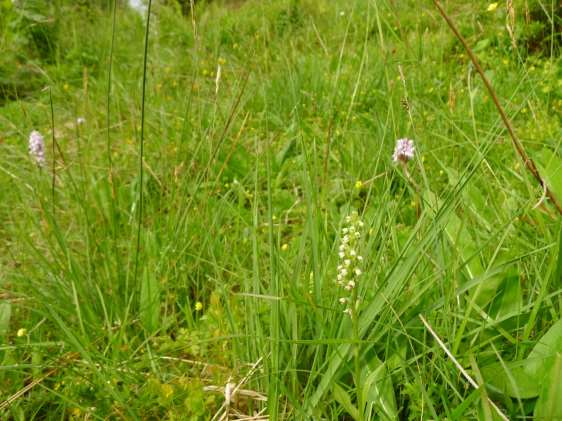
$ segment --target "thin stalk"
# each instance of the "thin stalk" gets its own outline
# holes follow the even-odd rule
[[[53,219],[55,216],[56,203],[55,198],[56,176],[56,137],[55,133],[54,110],[52,95],[52,91],[49,87],[49,93],[51,116],[51,120],[52,142],[52,184],[51,188],[52,200],[52,211]]]
[[[280,362],[280,305],[278,299],[272,299],[271,304],[270,335],[272,337],[270,350],[271,354],[270,366],[269,403],[268,409],[272,421],[279,419],[279,398]],[[268,144],[266,154],[267,188],[268,224],[268,237],[269,245],[271,277],[270,282],[270,295],[274,297],[281,297],[280,290],[278,268],[278,255],[276,250],[274,241],[273,210],[273,204],[271,178],[271,153],[270,155],[271,144]]]
[[[141,244],[141,234],[143,210],[143,190],[144,170],[143,166],[144,154],[144,132],[145,110],[146,89],[147,69],[148,47],[150,22],[151,8],[152,0],[148,0],[147,19],[145,37],[145,42],[143,68],[142,92],[141,107],[141,122],[140,145],[139,170],[140,185],[139,190],[139,209],[138,218],[137,237],[134,274],[134,282],[136,283],[138,274],[139,260]]]
[[[116,23],[117,6],[118,0],[113,0],[112,23],[112,29],[108,68],[107,97],[106,122],[106,151],[108,163],[108,180],[111,191],[111,196],[110,205],[112,220],[111,231],[116,264],[116,278],[120,280],[121,259],[118,246],[118,225],[116,205],[116,190],[113,177],[113,170],[111,132],[110,128],[111,124],[111,105],[113,58],[115,45]]]
[[[352,299],[352,310],[351,314],[354,348],[354,373],[356,390],[358,413],[358,421],[363,421],[364,417],[364,411],[363,394],[361,388],[361,375],[360,352],[360,336],[358,314],[358,295],[357,288],[354,287]]]
[[[116,18],[117,0],[113,0],[112,33],[110,49],[108,68],[107,102],[106,120],[107,140],[106,148],[109,168],[109,180],[112,190],[113,199],[115,199],[115,190],[113,184],[113,169],[111,151],[110,121],[110,106],[112,82],[112,68],[115,39],[116,25]]]

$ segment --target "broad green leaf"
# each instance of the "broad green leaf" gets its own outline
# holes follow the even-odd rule
[[[489,38],[485,38],[481,40],[477,42],[477,43],[473,49],[474,52],[479,52],[484,50],[490,45],[491,41]]]
[[[11,316],[11,304],[8,302],[2,302],[4,303],[0,303],[0,338],[1,338],[7,334],[9,327]]]
[[[352,418],[356,420],[359,419],[359,413],[357,408],[353,404],[351,398],[347,392],[340,386],[336,382],[332,389],[333,396],[336,401],[343,407],[348,414],[352,416]]]
[[[527,358],[528,363],[527,368],[528,373],[536,373],[543,376],[545,375],[553,361],[556,353],[562,352],[562,319],[560,319],[541,337]]]
[[[523,399],[532,398],[538,396],[540,391],[540,385],[535,375],[530,375],[526,369],[527,363],[524,359],[523,361],[507,362],[503,363],[499,362],[486,366],[481,369],[481,373],[487,385],[494,391],[502,393],[510,397]]]
[[[469,282],[485,274],[486,271],[479,259],[480,249],[477,245],[459,217],[452,212],[449,216],[448,221],[445,227],[445,232],[449,241],[461,258],[464,263],[463,268]],[[494,296],[498,285],[503,277],[499,274],[488,278],[485,282],[474,288],[470,293],[472,298],[477,293],[476,302],[480,307],[484,307]]]
[[[559,352],[556,356],[548,377],[545,380],[535,407],[534,414],[534,420],[562,420],[562,356]]]
[[[384,419],[391,420],[397,419],[398,415],[392,381],[390,374],[385,364],[375,357],[368,365],[364,367],[362,374],[362,393],[367,406],[365,419],[373,419],[376,413]]]
[[[541,386],[549,372],[555,357],[558,353],[562,352],[562,319],[555,323],[537,343],[529,355],[525,360],[505,363],[496,363],[482,368],[482,374],[487,383],[490,387],[511,397],[518,397],[522,399],[537,397],[541,391]]]
[[[49,23],[49,19],[45,16],[38,13],[34,13],[34,12],[23,9],[18,9],[19,13],[26,18],[34,22],[39,24],[44,23]]]
[[[556,265],[556,270],[554,273],[555,278],[558,283],[562,278],[562,224],[561,222],[560,227],[558,234],[558,262]]]
[[[494,302],[490,311],[490,314],[497,319],[505,319],[519,314],[522,306],[522,293],[519,278],[516,273],[515,275],[509,275],[503,280],[498,289],[497,297]]]
[[[159,299],[160,293],[160,287],[157,279],[151,271],[146,270],[142,280],[140,296],[140,318],[143,325],[149,332],[153,332],[158,328],[158,324],[160,311],[160,303]]]
[[[451,414],[450,419],[454,421],[466,419],[465,413],[467,409],[473,407],[474,403],[477,402],[480,396],[480,389],[474,389],[466,399],[458,406],[454,410]]]
[[[539,166],[541,174],[549,188],[554,194],[558,200],[559,204],[562,200],[562,159],[554,153],[548,149],[543,149]]]
[[[468,279],[466,283],[470,283],[476,279],[481,278],[485,280],[470,291],[471,299],[477,294],[475,301],[480,307],[484,307],[491,301],[502,278],[501,274],[482,278],[487,272],[480,259],[480,250],[469,231],[466,228],[462,220],[453,211],[449,216],[444,231],[447,238],[456,252],[461,257],[463,264],[463,270]],[[476,189],[472,187],[464,187],[463,196],[467,201],[474,202],[470,206],[477,215],[484,220],[484,218],[479,210],[480,206],[485,200],[480,192]],[[455,187],[459,182],[459,174],[451,168],[447,168],[447,172],[450,184]],[[441,203],[432,192],[425,194],[425,200],[431,203],[436,203],[441,207]]]
[[[275,157],[275,161],[276,165],[280,167],[285,161],[290,154],[291,151],[294,147],[296,142],[294,137],[289,137],[291,138],[286,139],[280,151],[277,153]]]
[[[477,419],[480,421],[504,421],[499,415],[496,410],[493,409],[488,401],[482,401],[481,397],[481,405],[478,406],[478,415]]]

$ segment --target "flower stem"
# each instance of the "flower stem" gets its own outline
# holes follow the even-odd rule
[[[354,346],[354,380],[356,388],[358,415],[358,421],[364,421],[364,411],[363,394],[361,388],[361,375],[360,352],[360,338],[359,329],[357,288],[355,288],[353,292],[352,303],[352,312],[351,314]]]

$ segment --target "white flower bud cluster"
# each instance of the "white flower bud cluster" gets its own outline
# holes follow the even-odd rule
[[[342,229],[341,243],[338,250],[339,260],[337,271],[336,283],[346,291],[346,295],[339,299],[340,304],[345,305],[344,313],[351,315],[353,311],[354,303],[356,295],[354,291],[362,273],[361,267],[363,258],[358,252],[358,246],[361,236],[361,228],[365,225],[359,218],[357,212],[353,212],[352,214],[346,217],[346,223]]]

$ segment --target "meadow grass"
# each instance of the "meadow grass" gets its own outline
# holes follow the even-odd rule
[[[17,56],[9,43],[17,42],[15,24],[2,26],[0,46],[41,82],[24,95],[12,95],[0,105],[0,419],[450,419],[555,419],[562,416],[559,394],[562,389],[562,225],[560,216],[519,159],[498,114],[470,60],[430,2],[295,0],[197,3],[188,17],[172,6],[152,1],[150,20],[114,2],[85,6],[60,0],[53,3],[56,39],[47,56]],[[562,98],[559,20],[555,1],[513,2],[515,21],[503,4],[449,2],[447,9],[481,61],[518,134],[554,195],[562,199]],[[342,288],[336,284],[342,229],[354,211],[363,223],[356,250],[363,258],[353,298],[357,305],[351,317],[342,310]],[[45,136],[47,166],[39,168],[27,154],[27,138],[34,128]],[[416,156],[404,166],[391,161],[396,139],[407,137],[415,140]],[[3,23],[35,18],[32,28],[45,23],[5,2]],[[545,24],[540,44],[536,20],[540,14]]]

